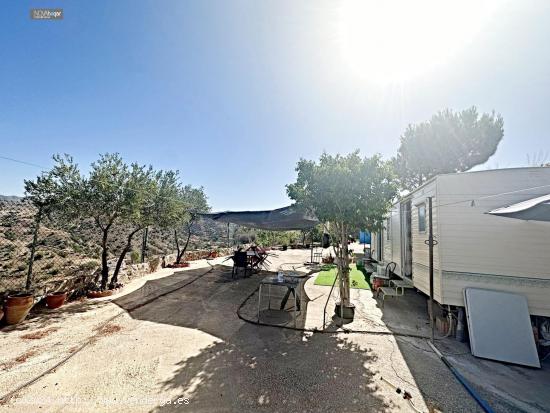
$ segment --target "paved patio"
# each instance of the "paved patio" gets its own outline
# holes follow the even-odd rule
[[[129,285],[121,296],[108,300],[73,303],[56,312],[38,314],[23,325],[3,329],[0,339],[3,351],[0,361],[5,371],[0,377],[0,390],[3,394],[32,379],[38,379],[23,389],[1,408],[7,411],[43,411],[86,412],[91,410],[115,412],[132,410],[139,412],[169,410],[201,412],[295,412],[344,411],[348,412],[413,410],[380,376],[410,392],[416,407],[425,412],[430,407],[442,411],[465,412],[480,411],[474,401],[421,339],[387,334],[393,332],[423,335],[428,333],[424,299],[410,291],[406,298],[387,304],[382,312],[368,290],[352,290],[352,298],[358,307],[356,320],[345,328],[372,333],[347,333],[340,330],[323,334],[260,326],[239,319],[236,313],[242,302],[241,316],[254,322],[257,309],[257,286],[266,272],[232,281],[230,268],[217,258],[212,269],[206,261],[194,263],[192,269],[181,271],[162,270]],[[299,325],[308,328],[320,327],[329,287],[315,286],[312,278],[304,285],[308,299],[303,304]],[[513,397],[481,386],[477,387],[497,411],[518,411]],[[290,250],[271,258],[271,269],[276,270],[282,263],[307,261],[308,251]],[[437,344],[448,353],[468,352],[465,345],[448,340]],[[292,324],[290,302],[286,314],[274,312],[272,322],[283,325]],[[513,367],[526,384],[534,384],[533,370]],[[527,411],[540,411],[544,398],[532,403],[525,397]],[[498,390],[499,380],[489,375],[486,379]],[[66,360],[46,375],[40,374]],[[311,271],[301,266],[298,271]]]

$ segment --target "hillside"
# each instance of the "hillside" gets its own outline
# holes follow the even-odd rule
[[[47,216],[40,227],[33,265],[35,285],[39,286],[69,278],[88,277],[98,271],[100,252],[100,232],[90,220],[81,221],[75,226]],[[0,293],[9,290],[20,290],[24,288],[32,242],[36,209],[31,205],[20,198],[4,197],[0,202]],[[226,245],[227,226],[210,220],[204,219],[196,223],[188,249],[211,248]],[[161,230],[151,227],[148,232],[147,256],[165,255],[175,252],[174,230]],[[111,246],[109,258],[114,261],[117,257],[126,241],[127,227],[120,226],[113,228],[110,236]],[[143,235],[139,233],[134,236],[132,253],[126,256],[128,263],[133,259],[140,262]],[[180,239],[185,239],[185,233],[181,233]]]

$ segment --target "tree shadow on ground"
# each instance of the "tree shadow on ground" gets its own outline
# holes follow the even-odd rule
[[[100,301],[86,300],[84,301],[68,303],[60,308],[52,310],[47,308],[43,302],[35,304],[25,321],[15,325],[3,325],[0,329],[3,333],[18,331],[34,330],[47,327],[55,323],[63,321],[75,314],[80,314],[103,308],[109,304],[109,301]]]
[[[256,412],[260,411],[317,412],[323,411],[348,412],[380,412],[391,411],[394,406],[385,402],[377,392],[373,372],[368,367],[375,364],[376,358],[369,350],[365,350],[329,334],[315,334],[306,338],[297,332],[244,324],[228,341],[216,343],[202,350],[200,354],[179,362],[173,377],[162,384],[164,390],[177,391],[179,395],[163,406],[158,407],[155,411],[176,411],[182,407],[176,404],[179,397],[189,399],[188,408],[195,412]]]
[[[427,405],[441,411],[466,412],[479,412],[483,411],[450,371],[429,347],[426,339],[402,336],[401,334],[408,334],[430,337],[429,321],[426,298],[424,295],[413,290],[407,290],[404,296],[387,300],[384,304],[378,299],[378,306],[382,312],[382,320],[387,328],[395,334],[395,340],[391,340],[395,350],[401,354],[414,380],[414,383],[404,383],[403,386],[413,386],[417,387]],[[436,345],[440,347],[440,341],[436,341]],[[437,333],[435,338],[441,338]]]
[[[226,412],[289,411],[318,412],[332,409],[339,412],[390,411],[394,405],[385,402],[374,383],[374,373],[370,368],[375,365],[376,357],[369,349],[364,350],[332,334],[305,334],[299,331],[254,325],[240,320],[236,312],[246,298],[256,295],[260,280],[268,273],[264,272],[225,283],[231,275],[231,268],[217,266],[209,272],[196,270],[186,271],[185,278],[174,283],[181,275],[176,275],[169,286],[163,285],[170,280],[162,279],[149,281],[142,289],[114,301],[136,319],[200,330],[218,338],[217,342],[200,350],[199,354],[179,361],[171,378],[160,384],[162,389],[189,399],[189,405],[184,406],[173,403],[179,396],[157,409],[170,411],[186,408],[194,412]],[[258,308],[252,300],[249,307],[253,311]],[[146,305],[152,298],[155,304]]]

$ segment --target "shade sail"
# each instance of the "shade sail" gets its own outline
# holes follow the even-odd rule
[[[505,207],[500,208],[489,211],[488,214],[511,218],[538,221],[545,221],[550,222],[550,194],[531,199]]]
[[[277,230],[281,231],[290,230],[299,230],[311,228],[320,223],[317,218],[292,206],[288,206],[279,209],[259,211],[230,211],[215,213],[202,214],[203,217],[207,217],[219,222],[223,222],[232,223],[254,228],[270,230]]]

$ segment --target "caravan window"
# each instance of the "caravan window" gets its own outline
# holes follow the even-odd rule
[[[418,231],[421,232],[425,232],[426,230],[426,207],[425,203],[421,203],[423,204],[418,205]]]

